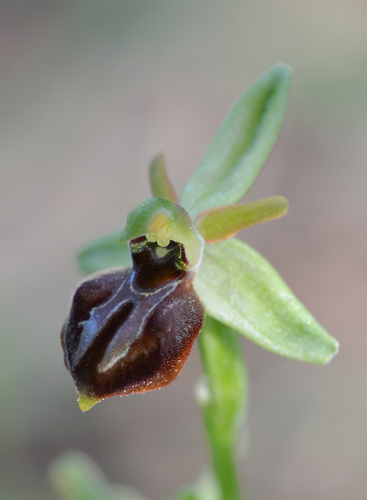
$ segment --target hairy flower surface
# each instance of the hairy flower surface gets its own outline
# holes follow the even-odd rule
[[[144,236],[131,241],[130,245],[133,262],[133,269],[118,269],[96,275],[84,281],[75,292],[69,316],[62,329],[62,340],[65,356],[65,363],[72,376],[78,392],[81,408],[86,410],[102,399],[115,395],[125,395],[158,389],[171,383],[179,374],[203,325],[204,309],[192,285],[193,274],[189,271],[183,245],[172,241],[164,248],[153,242],[148,242]]]

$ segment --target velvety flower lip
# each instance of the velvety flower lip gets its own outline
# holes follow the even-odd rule
[[[100,400],[115,395],[125,395],[153,390],[166,386],[177,378],[203,325],[204,309],[192,286],[193,273],[187,270],[188,265],[183,245],[172,241],[164,248],[153,242],[149,242],[144,236],[130,241],[133,269],[118,269],[98,274],[84,281],[75,292],[69,316],[62,329],[62,340],[65,356],[65,363],[72,376],[77,389],[81,409],[87,410]]]

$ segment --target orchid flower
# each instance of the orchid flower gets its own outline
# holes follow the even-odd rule
[[[166,386],[178,377],[200,331],[220,329],[224,332],[232,330],[244,335],[266,349],[291,358],[318,364],[327,363],[337,352],[338,344],[303,306],[269,263],[253,249],[234,236],[247,227],[283,216],[288,210],[288,201],[279,195],[248,203],[239,203],[255,180],[266,161],[278,137],[286,109],[292,72],[286,66],[278,65],[269,71],[240,97],[205,152],[196,170],[178,197],[167,175],[164,155],[153,158],[149,172],[152,196],[132,208],[128,215],[124,230],[105,237],[83,249],[78,256],[83,271],[95,273],[80,284],[73,297],[70,312],[61,332],[66,366],[71,374],[78,393],[80,407],[84,412],[106,397],[146,392]]]

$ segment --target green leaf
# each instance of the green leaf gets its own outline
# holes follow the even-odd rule
[[[205,375],[204,383],[198,390],[199,401],[202,410],[213,463],[213,469],[223,500],[229,499],[234,500],[241,498],[240,490],[236,468],[236,451],[239,434],[239,427],[242,423],[247,397],[247,378],[242,356],[238,332],[208,316],[199,337],[199,343]]]
[[[87,274],[114,267],[130,267],[132,264],[130,252],[127,243],[119,241],[121,232],[117,232],[97,240],[80,250],[77,255],[78,265],[82,272]]]
[[[205,473],[193,484],[186,486],[182,488],[177,492],[175,496],[175,500],[221,500],[220,495],[216,481],[212,474]]]
[[[338,342],[327,333],[294,295],[278,274],[266,260],[253,249],[233,237],[232,239],[206,246],[201,266],[193,284],[208,313],[215,318],[242,333],[261,346],[280,355],[308,362],[322,364],[329,362],[338,350]]]
[[[201,213],[196,220],[196,227],[207,243],[215,243],[236,235],[240,231],[253,225],[284,216],[288,209],[288,201],[283,197],[279,196],[275,196],[257,201],[244,204],[235,204],[209,210]]]
[[[167,175],[165,158],[163,154],[160,154],[154,157],[150,165],[149,174],[151,188],[153,196],[159,198],[166,199],[174,203],[178,203],[178,198],[174,188],[172,184]]]
[[[50,479],[55,489],[67,500],[109,500],[109,493],[105,478],[99,468],[91,461],[87,455],[76,451],[74,452],[68,452],[56,461],[55,461],[50,470]]]
[[[135,490],[124,485],[118,486],[113,485],[108,482],[100,469],[86,454],[78,451],[69,451],[56,460],[52,465],[49,472],[51,482],[56,491],[60,493],[65,500],[145,500],[145,497]]]
[[[194,220],[200,212],[216,207],[237,202],[244,196],[255,180],[266,161],[278,137],[286,110],[291,79],[291,70],[283,65],[277,65],[260,78],[249,90],[242,95],[217,132],[204,154],[196,170],[183,190],[180,199],[183,206]]]
[[[169,245],[170,240],[184,244],[186,254],[190,267],[194,268],[201,260],[204,243],[202,238],[195,228],[186,211],[180,206],[165,199],[150,197],[133,207],[128,214],[126,225],[121,235],[121,241],[127,241],[144,235],[148,241],[157,242],[159,246],[165,247]]]
[[[199,495],[195,492],[194,488],[186,487],[188,488],[183,489],[176,494],[175,499],[178,500],[200,500],[200,499]]]

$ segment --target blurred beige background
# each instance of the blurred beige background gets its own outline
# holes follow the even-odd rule
[[[177,488],[196,478],[207,458],[199,414],[192,393],[201,369],[196,349],[176,384],[154,394],[110,399],[87,414],[80,413],[69,373],[64,369],[59,337],[72,289],[81,277],[74,260],[75,250],[92,239],[123,227],[129,206],[149,195],[146,171],[150,158],[159,151],[166,151],[171,176],[179,190],[183,187],[220,120],[240,93],[273,64],[282,60],[296,70],[291,104],[282,136],[248,200],[282,193],[291,203],[288,217],[249,230],[241,236],[263,253],[320,321],[341,343],[341,352],[328,367],[307,365],[277,357],[244,340],[251,385],[246,461],[240,466],[250,500],[367,499],[367,399],[366,395],[367,199],[367,3],[360,0],[267,0],[255,1],[225,0],[73,0],[0,0],[0,103],[1,220],[0,453],[0,499],[59,499],[48,484],[48,464],[70,447],[83,450],[96,460],[111,480],[137,486],[153,500],[169,497]]]

